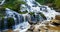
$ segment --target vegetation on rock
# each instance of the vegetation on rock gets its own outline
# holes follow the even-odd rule
[[[0,20],[1,26],[0,24],[0,29],[4,29],[4,18],[2,18],[1,22]]]
[[[31,12],[28,14],[33,15],[34,15],[34,12]]]
[[[7,24],[8,28],[11,29],[12,29],[12,26],[15,25],[14,19],[12,18],[7,18],[8,23]]]
[[[24,14],[28,12],[27,10],[23,12],[20,11],[19,13],[21,14]]]
[[[55,3],[56,7],[60,8],[60,0],[55,0]]]
[[[53,3],[55,1],[53,0],[35,0],[41,4]]]
[[[5,15],[5,8],[1,7],[0,8],[0,17],[4,17]]]
[[[35,0],[41,4],[46,5],[50,7],[52,7],[58,12],[60,12],[60,0]]]
[[[45,15],[44,14],[40,12],[39,14],[45,19],[46,19]]]
[[[6,0],[3,6],[5,8],[9,8],[17,12],[19,12],[20,8],[20,4],[24,4],[26,3],[21,0]]]

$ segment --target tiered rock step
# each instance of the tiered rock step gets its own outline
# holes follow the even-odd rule
[[[43,23],[39,23],[34,25],[35,24],[31,25],[31,27],[25,32],[60,32],[60,15],[58,15],[55,17],[56,18],[50,21],[43,21]],[[6,32],[19,32],[19,30],[15,31],[11,30],[7,30]]]
[[[46,32],[47,31],[47,32],[60,32],[60,15],[57,15],[55,16],[55,19],[50,21],[50,23],[48,23],[48,25],[45,26],[45,28],[43,27],[41,30],[42,32]],[[45,30],[46,29],[46,30]]]
[[[60,32],[60,15],[56,15],[54,20],[53,18],[51,21],[43,21],[43,23],[35,24],[37,25],[32,25],[32,27],[31,27],[26,31],[29,32]]]

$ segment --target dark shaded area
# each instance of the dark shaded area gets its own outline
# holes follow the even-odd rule
[[[59,26],[60,24],[60,23],[57,23],[53,22],[52,25]]]
[[[15,22],[13,18],[7,18],[8,23],[7,21],[7,23],[8,29],[12,29],[12,26],[16,25],[15,24]]]

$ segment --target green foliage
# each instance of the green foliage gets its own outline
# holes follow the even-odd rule
[[[53,3],[55,1],[53,0],[46,0],[46,3]]]
[[[4,27],[4,18],[2,18],[1,23],[1,29],[5,28]]]
[[[55,1],[53,0],[35,0],[41,4],[53,3]]]
[[[40,14],[45,20],[46,18],[44,14],[40,12]]]
[[[14,19],[12,18],[7,18],[7,22],[8,20],[7,25],[9,29],[12,29],[12,26],[15,25]],[[4,23],[4,18],[2,18],[1,22],[0,20],[1,26],[0,25],[1,28],[0,29],[4,29],[5,24]]]
[[[44,4],[44,1],[46,0],[35,0],[41,4]]]
[[[9,8],[15,11],[19,12],[20,8],[20,4],[24,4],[26,3],[20,0],[6,0],[6,1],[3,6],[5,8]]]
[[[5,8],[1,7],[0,10],[0,17],[4,17],[5,15]]]
[[[28,12],[27,10],[23,12],[20,11],[19,13],[21,14],[24,14]]]
[[[31,12],[28,14],[33,15],[34,15],[34,12]]]
[[[60,0],[55,0],[55,4],[57,8],[60,8]]]
[[[8,23],[7,24],[8,28],[11,29],[13,25],[15,25],[14,19],[12,18],[7,18]]]

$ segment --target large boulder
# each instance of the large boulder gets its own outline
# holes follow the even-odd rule
[[[60,15],[56,15],[55,18],[56,20],[60,20]]]

